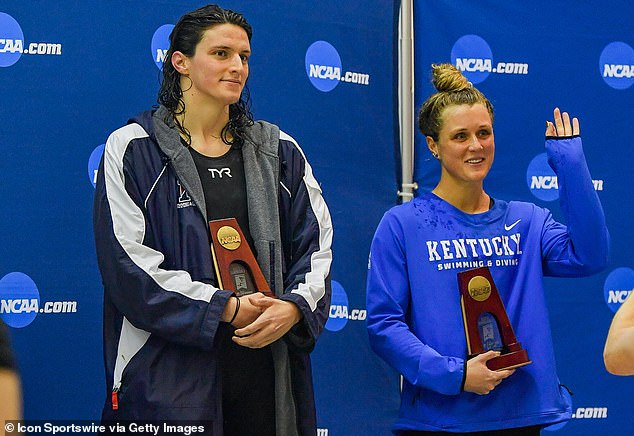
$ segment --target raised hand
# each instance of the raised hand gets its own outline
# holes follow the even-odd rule
[[[575,135],[579,135],[580,131],[579,122],[576,117],[572,119],[572,124],[568,113],[566,112],[561,113],[559,108],[554,108],[554,123],[549,121],[546,122],[546,136],[555,137],[567,137]]]

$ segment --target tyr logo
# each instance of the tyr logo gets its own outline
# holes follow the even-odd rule
[[[223,168],[219,169],[213,168],[208,168],[208,170],[211,174],[212,179],[216,179],[216,176],[222,179],[223,175],[227,175],[228,177],[232,177],[230,168]]]

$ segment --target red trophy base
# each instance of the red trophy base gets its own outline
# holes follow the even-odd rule
[[[529,360],[527,351],[523,349],[518,350],[520,351],[514,351],[506,353],[491,359],[486,362],[488,368],[493,371],[513,369],[530,364],[533,361]]]

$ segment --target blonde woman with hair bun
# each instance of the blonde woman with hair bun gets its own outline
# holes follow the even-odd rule
[[[367,325],[372,349],[403,376],[400,413],[393,427],[394,434],[403,436],[424,434],[539,435],[542,428],[571,419],[571,395],[557,375],[543,281],[544,276],[587,276],[601,271],[607,264],[609,238],[601,205],[594,189],[583,152],[578,120],[555,108],[553,121],[547,121],[545,144],[548,161],[559,179],[559,193],[565,224],[555,221],[549,210],[531,203],[494,198],[484,190],[483,183],[495,159],[494,113],[492,103],[451,64],[432,65],[433,83],[437,90],[420,108],[418,122],[427,147],[442,169],[440,179],[431,192],[420,193],[413,201],[394,207],[386,212],[377,229],[371,247],[367,287]],[[487,266],[499,292],[517,339],[530,356],[531,364],[513,369],[490,370],[486,362],[505,351],[499,331],[494,333],[483,354],[468,356],[458,284],[457,272]]]

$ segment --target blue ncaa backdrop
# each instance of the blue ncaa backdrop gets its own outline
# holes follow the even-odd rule
[[[493,167],[485,183],[485,189],[495,197],[533,202],[552,211],[555,219],[563,220],[558,202],[557,179],[545,160],[544,140],[545,120],[552,120],[552,110],[557,105],[580,119],[584,149],[595,187],[604,208],[611,237],[611,260],[607,269],[600,274],[580,279],[547,279],[546,286],[560,380],[573,392],[573,420],[543,431],[569,435],[617,435],[634,434],[631,411],[631,397],[634,390],[634,379],[608,375],[601,356],[611,317],[634,287],[632,213],[634,198],[631,181],[634,146],[630,130],[634,92],[634,28],[631,23],[634,7],[631,3],[612,0],[597,2],[551,1],[513,2],[453,0],[418,0],[414,2],[416,101],[417,109],[432,92],[430,63],[449,62],[457,66],[491,101],[495,108],[496,155]],[[426,148],[422,134],[416,136],[415,179],[420,186],[419,192],[432,190],[439,178],[439,165]]]
[[[4,103],[0,105],[1,201],[0,316],[9,325],[23,381],[26,420],[97,420],[105,392],[101,346],[102,291],[92,242],[91,211],[95,171],[109,133],[155,102],[167,33],[180,15],[205,3],[189,1],[60,1],[42,3],[6,0],[0,4],[0,84]],[[629,181],[633,149],[628,131],[634,80],[634,33],[631,25],[632,5],[616,0],[597,2],[487,2],[419,0],[415,2],[416,68],[416,106],[430,94],[429,65],[433,62],[454,62],[492,99],[496,109],[497,158],[486,187],[497,198],[533,201],[559,216],[556,179],[543,160],[543,126],[556,104],[580,118],[585,151],[597,191],[605,209],[612,238],[611,263],[606,271],[585,279],[548,279],[547,286],[560,378],[574,393],[574,420],[553,430],[562,434],[620,434],[632,428],[628,401],[634,380],[607,375],[601,359],[602,346],[613,313],[634,287],[634,267],[630,253],[634,238],[629,228],[633,201]],[[255,116],[278,124],[298,141],[309,158],[331,210],[334,226],[333,300],[328,324],[313,356],[320,435],[386,435],[398,409],[398,376],[370,352],[365,331],[365,275],[370,239],[383,212],[395,202],[395,57],[397,0],[346,1],[232,0],[220,4],[244,13],[254,28],[250,84]],[[423,191],[432,188],[439,171],[417,135],[416,178]]]

